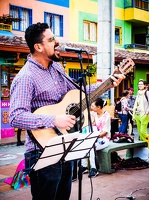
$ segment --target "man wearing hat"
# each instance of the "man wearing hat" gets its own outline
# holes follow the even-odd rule
[[[134,135],[133,130],[133,122],[132,117],[133,113],[133,109],[136,97],[133,95],[134,90],[131,86],[128,90],[129,91],[128,104],[129,111],[128,114],[128,122],[130,119],[131,128],[132,126],[131,131],[131,135]]]

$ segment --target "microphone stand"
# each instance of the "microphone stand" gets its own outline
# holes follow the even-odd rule
[[[85,88],[83,88],[84,90],[86,99],[86,103],[88,112],[88,118],[90,126],[90,129],[93,134],[93,128],[92,126],[90,113],[89,106],[89,101],[87,97],[86,86],[86,73],[84,73],[82,65],[82,56],[80,51],[78,54],[78,58],[79,60],[82,73],[81,77],[78,80],[80,87],[80,133],[82,133],[82,86]],[[79,187],[78,194],[78,199],[81,200],[82,194],[82,170],[83,168],[81,164],[81,158],[78,164],[79,169],[78,172]]]

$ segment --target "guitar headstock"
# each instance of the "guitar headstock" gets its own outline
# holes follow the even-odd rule
[[[118,73],[117,71],[118,75],[120,73],[124,75],[128,74],[133,68],[135,65],[135,64],[131,58],[126,58],[128,59],[124,59],[117,67],[118,67]]]

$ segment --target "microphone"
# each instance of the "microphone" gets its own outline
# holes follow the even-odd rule
[[[78,53],[87,52],[87,51],[79,48],[75,48],[66,46],[61,46],[60,49],[61,51],[72,52]]]

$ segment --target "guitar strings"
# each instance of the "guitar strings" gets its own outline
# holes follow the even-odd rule
[[[107,82],[106,80],[102,85],[102,89],[100,91],[101,95],[102,94],[110,88],[112,81],[110,77],[108,80],[107,78]],[[80,103],[77,103],[75,107],[71,109],[69,114],[74,115],[76,114],[74,113],[77,113],[80,109]],[[92,93],[90,96],[90,100],[94,99],[92,102],[96,99],[97,99],[98,95],[99,96],[98,92],[95,91],[100,89],[98,88],[94,91],[95,93],[94,97]],[[82,109],[85,110],[86,106],[86,101],[85,97],[82,101]]]

